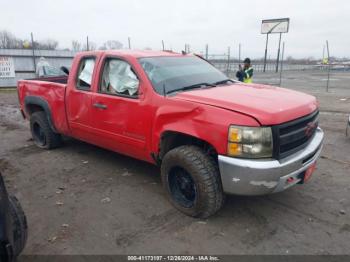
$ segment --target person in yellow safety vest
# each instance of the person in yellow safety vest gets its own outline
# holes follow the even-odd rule
[[[239,70],[236,74],[236,78],[237,77],[239,81],[246,83],[252,83],[253,71],[253,69],[251,65],[251,60],[248,58],[247,57],[244,61],[244,65],[243,69],[241,65],[239,65]]]

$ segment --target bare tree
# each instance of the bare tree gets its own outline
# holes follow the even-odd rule
[[[43,41],[41,41],[38,43],[39,47],[39,49],[55,50],[56,49],[58,45],[58,41],[57,41],[53,39],[47,39]]]
[[[293,61],[295,59],[291,56],[287,56],[286,60],[289,61]]]
[[[4,30],[0,32],[0,48],[15,49],[27,48],[31,48],[32,44],[28,41],[23,40],[18,38],[11,33],[11,32]],[[39,49],[55,50],[56,49],[58,45],[58,41],[57,41],[53,39],[47,39],[43,41],[34,41],[34,48]]]
[[[96,50],[97,48],[97,44],[93,42],[89,42],[89,50]]]
[[[84,44],[83,46],[83,50],[90,50],[88,51],[96,50],[97,48],[97,46],[95,42],[89,41],[88,45],[89,44],[88,48],[87,49],[87,44]]]
[[[75,51],[81,51],[82,50],[81,45],[81,43],[75,40],[73,40],[72,43],[72,50]]]
[[[1,30],[3,31],[0,31],[0,48],[18,48],[17,45],[17,40],[15,36],[10,32],[5,30]]]
[[[110,40],[106,41],[99,49],[101,50],[114,49],[121,49],[123,48],[123,44],[120,42],[116,40]]]
[[[34,41],[34,47],[35,49],[48,50],[54,50],[56,49],[58,45],[58,41],[51,39],[47,39],[43,41]],[[30,47],[32,47],[32,44],[30,44]]]

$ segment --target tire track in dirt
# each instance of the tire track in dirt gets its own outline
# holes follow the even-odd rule
[[[159,233],[165,233],[170,234],[180,230],[191,225],[196,220],[192,218],[185,216],[174,209],[171,209],[167,211],[158,215],[154,215],[148,218],[144,224],[141,230],[125,233],[118,233],[118,237],[116,237],[115,242],[117,246],[124,248],[128,247],[136,242],[141,241],[147,237],[151,232],[152,234]]]

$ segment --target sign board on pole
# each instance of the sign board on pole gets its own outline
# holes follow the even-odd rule
[[[6,57],[0,56],[0,78],[14,78],[15,76],[15,71],[13,59],[12,57]]]
[[[289,18],[281,18],[279,19],[274,19],[262,20],[261,30],[261,34],[280,33],[287,33],[289,29]]]

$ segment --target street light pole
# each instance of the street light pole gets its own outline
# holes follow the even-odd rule
[[[32,49],[33,65],[34,69],[34,73],[36,73],[36,66],[35,53],[34,48],[35,50],[34,43],[34,39],[32,31],[31,33],[31,37]]]
[[[276,74],[278,72],[279,62],[280,51],[281,39],[282,33],[280,33],[279,39],[279,43],[277,55],[276,70]]]
[[[281,86],[282,82],[282,74],[283,68],[284,54],[285,46],[285,42],[283,42],[282,49],[281,65],[280,72],[280,81],[279,86]]]
[[[267,33],[266,41],[265,54],[264,59],[264,63],[263,72],[267,71],[266,70],[266,66],[267,54],[268,41],[269,37],[269,33]]]

